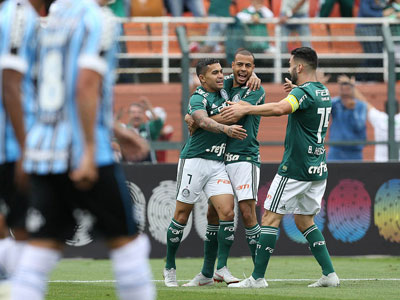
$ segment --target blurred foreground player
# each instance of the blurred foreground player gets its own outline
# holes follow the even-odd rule
[[[40,62],[38,80],[38,111],[34,125],[27,135],[24,166],[26,171],[31,174],[32,195],[27,218],[27,228],[32,238],[23,254],[20,264],[12,279],[11,300],[37,300],[45,298],[48,276],[60,258],[64,239],[70,235],[75,222],[74,215],[76,207],[86,210],[94,215],[98,227],[103,233],[111,250],[111,257],[116,280],[117,293],[120,299],[155,299],[155,291],[151,278],[151,270],[148,262],[149,242],[146,236],[138,234],[137,226],[133,219],[133,209],[122,171],[113,161],[113,153],[111,146],[113,119],[112,112],[116,41],[120,31],[109,9],[99,7],[107,1],[80,0],[58,0],[56,9],[52,10],[47,25],[40,38]]]

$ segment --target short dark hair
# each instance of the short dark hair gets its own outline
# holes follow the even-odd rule
[[[312,69],[316,70],[318,66],[318,57],[315,51],[312,49],[308,47],[301,47],[294,49],[291,53],[291,54],[294,58],[295,59],[300,59],[305,61]]]
[[[196,66],[196,72],[197,76],[200,76],[200,74],[205,74],[208,66],[214,64],[219,63],[221,62],[217,59],[213,58],[205,58],[199,60]]]
[[[255,61],[255,57],[254,57],[253,53],[248,50],[244,48],[240,48],[235,52],[234,56],[234,60],[235,60],[237,55],[241,54],[242,55],[248,56],[252,56],[253,60],[253,62]]]

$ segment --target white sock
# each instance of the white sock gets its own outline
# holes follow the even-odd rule
[[[156,295],[154,284],[152,282],[152,276],[148,258],[150,250],[150,246],[148,238],[144,235],[140,235],[135,240],[124,246],[111,251],[110,256],[112,260],[116,282],[117,292],[120,299],[125,300],[139,299],[142,300],[154,300]]]
[[[22,252],[26,244],[26,241],[17,241],[10,237],[8,237],[0,240],[0,273],[7,277],[11,276],[15,270],[18,263],[19,263]]]
[[[44,299],[47,288],[48,275],[58,262],[61,256],[61,252],[56,250],[34,246],[28,244],[25,249],[20,262],[14,274],[11,279],[11,300],[40,300]]]

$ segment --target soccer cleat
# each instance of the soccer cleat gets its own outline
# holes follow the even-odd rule
[[[237,283],[233,283],[228,285],[228,287],[233,288],[264,288],[268,287],[268,284],[264,278],[254,279],[251,275],[250,277],[243,280]]]
[[[214,281],[219,282],[224,282],[228,284],[235,283],[239,282],[240,280],[232,275],[229,270],[225,265],[224,267],[215,271],[213,277]]]
[[[176,279],[176,269],[172,268],[170,269],[164,269],[163,272],[165,286],[170,287],[177,287],[179,286]]]
[[[340,281],[336,273],[334,272],[327,275],[328,276],[322,275],[322,276],[318,281],[312,284],[308,285],[308,287],[337,287],[340,285]]]
[[[201,272],[195,276],[192,280],[187,283],[182,285],[182,286],[187,287],[207,286],[209,286],[214,284],[213,278],[211,278],[205,277]]]

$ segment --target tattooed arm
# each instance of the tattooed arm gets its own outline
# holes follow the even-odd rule
[[[246,131],[242,126],[238,125],[232,125],[228,126],[228,125],[221,124],[208,117],[207,112],[203,110],[196,110],[192,115],[195,122],[199,127],[205,130],[216,133],[223,133],[231,137],[243,140],[247,136]]]

